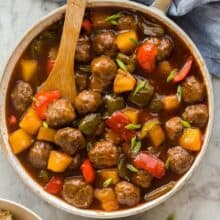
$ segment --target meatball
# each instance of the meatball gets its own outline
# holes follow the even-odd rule
[[[123,16],[118,19],[118,23],[117,28],[119,30],[136,30],[137,28],[137,22],[134,17],[135,16],[129,15],[125,15]]]
[[[57,128],[65,126],[71,123],[76,117],[75,111],[70,101],[66,99],[62,98],[62,99],[57,100],[50,104],[47,109],[46,114],[46,120],[49,126]]]
[[[73,155],[79,150],[84,148],[85,146],[85,140],[80,130],[74,128],[66,127],[68,128],[63,128],[58,130],[55,135],[54,139],[56,144],[62,148],[62,150],[68,154]]]
[[[84,63],[89,62],[91,60],[92,56],[91,44],[89,38],[85,36],[79,38],[77,43],[75,55],[75,59],[77,62]]]
[[[167,36],[161,37],[150,37],[146,39],[148,40],[144,41],[157,46],[158,50],[157,60],[160,61],[165,59],[169,57],[171,53],[174,46],[174,42],[173,42],[172,38],[166,35]]]
[[[68,170],[76,170],[80,168],[82,162],[82,158],[81,158],[80,154],[77,154],[72,157],[72,161],[69,167],[68,166]]]
[[[192,103],[199,102],[203,101],[203,99],[205,95],[205,88],[203,83],[199,82],[199,80],[194,76],[190,76],[185,79],[185,80],[182,84],[182,88],[183,98],[184,102],[188,103]]]
[[[118,153],[117,147],[111,142],[106,140],[102,141],[100,141],[95,143],[94,147],[89,151],[89,157],[90,161],[94,164],[95,167],[100,168],[111,167],[117,165],[119,156]]]
[[[175,140],[180,137],[180,136],[182,133],[184,129],[184,128],[181,122],[181,118],[179,117],[174,117],[170,119],[165,123],[165,128],[168,136],[170,140]]]
[[[116,37],[114,33],[110,31],[106,31],[106,32],[99,33],[95,35],[92,39],[92,47],[94,52],[99,55],[103,54],[108,56],[112,57],[116,55],[117,51]]]
[[[118,70],[116,63],[109,57],[104,55],[99,57],[98,57],[94,59],[93,60],[91,63],[91,73],[92,73],[94,77],[96,77],[105,81],[110,81],[114,79],[117,73],[117,68]]]
[[[92,91],[85,90],[78,94],[75,100],[75,107],[78,113],[82,115],[89,113],[94,112],[101,106],[102,102],[102,97],[100,93],[93,91]]]
[[[76,71],[75,79],[76,81],[77,91],[81,91],[87,88],[88,84],[88,78],[87,74],[83,73],[79,71]]]
[[[78,177],[73,177],[75,178],[68,179],[64,181],[63,189],[62,191],[62,195],[65,201],[78,208],[88,208],[92,203],[94,195],[94,192],[92,186],[86,183],[82,178]]]
[[[133,206],[139,203],[140,199],[140,189],[132,184],[128,182],[124,181],[122,181],[118,183],[115,188],[115,191],[117,199],[120,204],[129,206]]]
[[[12,104],[16,111],[22,112],[21,113],[25,111],[28,106],[32,101],[33,91],[30,85],[27,83],[21,80],[20,80],[18,81],[17,81],[15,86],[11,94],[11,100]]]
[[[208,109],[206,105],[204,104],[196,104],[198,105],[193,105],[186,107],[184,112],[182,116],[184,120],[185,120],[191,123],[195,126],[197,126],[201,128],[203,128],[206,124],[208,120]]]
[[[186,150],[183,148],[179,146],[175,146],[177,147],[170,148],[167,153],[167,154],[169,161],[169,167],[171,171],[175,173],[180,175],[181,174],[185,173],[191,166],[193,162],[194,158],[194,156]]]
[[[136,185],[143,188],[148,188],[152,185],[151,184],[153,178],[150,174],[143,170],[140,170],[136,173],[132,174],[132,176],[131,181]]]
[[[47,168],[48,161],[50,153],[52,149],[52,145],[46,142],[40,141],[38,141],[34,143],[34,144],[31,148],[28,153],[28,159],[31,164],[34,168],[45,169]]]

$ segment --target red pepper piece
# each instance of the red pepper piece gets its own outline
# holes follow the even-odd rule
[[[91,183],[94,182],[95,178],[95,171],[91,162],[90,163],[90,159],[89,161],[88,159],[84,161],[81,166],[81,170],[84,178],[87,183]]]
[[[178,73],[173,79],[174,84],[175,83],[178,83],[186,78],[186,77],[189,73],[191,69],[192,65],[193,59],[192,57],[189,57],[181,69]]]
[[[34,109],[40,118],[41,119],[43,120],[46,119],[46,110],[49,104],[58,99],[62,96],[61,95],[60,91],[56,90],[52,91],[45,92],[43,91],[36,94],[35,96],[35,100],[32,105]]]
[[[55,59],[49,58],[48,59],[46,67],[46,74],[49,75],[53,68],[55,63]]]
[[[16,116],[12,115],[10,115],[8,119],[9,125],[11,126],[15,126],[17,124],[17,120]]]
[[[62,178],[57,176],[53,176],[47,184],[46,183],[45,189],[48,193],[56,195],[60,194],[62,190],[63,186],[63,182]]]
[[[122,139],[128,142],[130,141],[133,136],[135,136],[136,131],[129,130],[124,127],[130,123],[131,123],[127,115],[121,112],[116,112],[112,114],[112,116],[105,121],[106,125],[110,128],[115,132],[119,134]]]
[[[143,69],[149,73],[152,73],[154,71],[155,67],[156,59],[158,52],[158,50],[156,46],[152,44],[145,42],[137,49],[137,53],[136,56],[138,64],[140,65],[142,69]]]
[[[82,27],[89,35],[92,31],[92,23],[87,19],[85,19],[82,23]]]
[[[133,162],[136,168],[137,167],[138,169],[142,169],[146,171],[152,175],[153,176],[157,178],[162,178],[165,174],[165,165],[163,161],[162,161],[158,158],[152,155],[147,154],[142,152],[137,155]]]

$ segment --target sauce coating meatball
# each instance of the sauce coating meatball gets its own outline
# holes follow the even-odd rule
[[[32,166],[36,168],[42,169],[46,169],[50,153],[53,148],[52,149],[52,145],[46,142],[40,141],[36,141],[29,151],[28,155],[28,159]]]
[[[46,113],[46,120],[49,126],[57,128],[65,126],[70,124],[76,117],[75,111],[70,101],[66,99],[62,98],[53,102],[53,103],[48,106]]]
[[[115,165],[117,165],[118,159],[118,152],[117,148],[112,142],[105,140],[104,141],[100,141],[95,143],[94,147],[89,151],[89,158],[94,165],[96,167],[100,168],[111,167]]]
[[[30,85],[27,83],[21,80],[20,80],[18,81],[17,81],[15,86],[12,92],[11,93],[11,100],[12,104],[15,109],[16,110],[20,112],[24,112],[25,110],[32,101],[33,91]]]
[[[88,208],[92,203],[94,195],[92,194],[94,194],[92,186],[88,184],[81,178],[80,178],[74,177],[76,178],[67,179],[64,183],[62,193],[64,199],[69,203],[78,208]]]
[[[82,115],[85,114],[94,112],[101,106],[102,102],[102,97],[100,93],[93,91],[85,90],[78,94],[75,100],[75,107],[78,113]]]
[[[75,152],[85,147],[85,140],[80,130],[68,127],[67,128],[63,128],[58,130],[55,135],[54,140],[57,145],[61,147],[63,151],[71,155],[75,154]]]
[[[189,169],[193,162],[194,158],[194,156],[186,150],[183,148],[179,146],[171,148],[170,148],[167,153],[167,155],[169,159],[169,167],[171,170],[173,172],[177,174],[182,174],[186,172]]]
[[[140,189],[132,184],[128,182],[124,181],[122,181],[118,183],[115,188],[115,191],[117,199],[120,204],[130,206],[134,206],[139,203],[140,199]]]
[[[94,38],[92,38],[92,47],[94,52],[99,55],[103,54],[111,57],[116,55],[117,50],[116,37],[114,33],[110,31],[105,31],[107,32],[101,32],[103,33],[96,34]]]

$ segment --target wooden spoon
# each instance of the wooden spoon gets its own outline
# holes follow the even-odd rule
[[[62,36],[60,45],[56,61],[54,66],[48,78],[43,84],[40,89],[42,91],[59,90],[63,97],[67,98],[73,102],[74,102],[77,93],[76,89],[74,73],[74,62],[76,46],[78,38],[80,33],[81,27],[82,22],[86,6],[86,0],[67,0],[67,4],[64,24]]]

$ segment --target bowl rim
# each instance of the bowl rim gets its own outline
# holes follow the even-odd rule
[[[5,67],[0,86],[0,103],[4,103],[0,110],[0,130],[1,146],[10,163],[26,185],[47,202],[60,209],[73,214],[85,217],[104,219],[117,218],[130,216],[142,213],[162,203],[179,191],[187,181],[198,166],[207,149],[212,130],[214,118],[214,104],[212,84],[210,76],[205,63],[200,53],[192,41],[183,30],[167,17],[166,17],[164,13],[156,8],[152,7],[147,7],[142,4],[134,2],[121,0],[87,0],[88,7],[100,7],[104,6],[125,8],[141,12],[155,18],[164,24],[168,26],[169,30],[176,33],[191,51],[191,52],[196,59],[202,73],[207,90],[209,113],[209,119],[203,144],[202,148],[191,167],[178,181],[172,190],[160,197],[152,201],[128,209],[110,212],[95,210],[80,209],[73,206],[52,195],[48,194],[40,185],[35,182],[25,170],[13,153],[8,142],[8,138],[5,115],[6,95],[9,80],[11,75],[18,60],[25,49],[29,44],[31,40],[35,37],[43,30],[51,24],[60,19],[63,15],[65,10],[65,6],[60,7],[41,19],[25,33],[21,40],[20,40],[8,61]]]
[[[25,212],[26,213],[27,213],[33,217],[37,220],[42,220],[37,214],[30,209],[23,205],[14,201],[6,199],[1,198],[0,200],[0,204],[3,203],[6,205],[14,206],[15,207]],[[1,210],[1,206],[0,208]],[[13,212],[12,213],[13,215]]]

